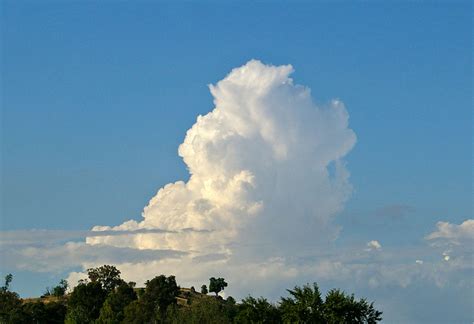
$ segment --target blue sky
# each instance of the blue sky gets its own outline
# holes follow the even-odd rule
[[[2,6],[2,160],[1,231],[39,229],[77,231],[90,229],[96,225],[118,225],[129,219],[140,220],[142,209],[159,188],[168,183],[189,178],[189,173],[176,151],[198,115],[206,115],[214,106],[207,86],[221,80],[233,69],[254,58],[271,65],[291,64],[296,71],[292,76],[296,83],[309,87],[316,103],[324,104],[333,98],[342,99],[350,116],[349,125],[357,135],[357,144],[345,158],[354,192],[333,222],[341,226],[340,244],[376,239],[385,247],[415,246],[435,230],[438,220],[458,224],[472,217],[472,10],[470,2],[394,2],[390,3],[268,2],[206,2],[198,5],[190,2],[49,2],[3,1]],[[15,273],[14,288],[23,295],[35,295],[67,274],[70,268],[41,273],[8,266],[0,271]]]

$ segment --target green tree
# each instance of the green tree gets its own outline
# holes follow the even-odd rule
[[[214,292],[216,295],[217,296],[220,291],[225,290],[223,289],[229,285],[226,283],[224,278],[216,278],[212,277],[208,280],[210,280],[209,288],[209,292]]]
[[[131,303],[125,310],[125,317],[124,322],[141,323],[146,323],[163,322],[166,317],[167,310],[170,305],[176,305],[176,298],[178,295],[180,290],[177,284],[174,276],[167,277],[163,274],[145,282],[146,289],[141,295],[138,301]],[[134,319],[134,317],[140,318],[140,321]]]
[[[286,298],[282,298],[280,304],[279,308],[282,314],[282,320],[286,323],[323,323],[323,303],[318,285],[314,283],[312,288],[310,285],[304,285],[302,288],[297,286],[292,290],[287,290],[291,296]]]
[[[281,323],[281,319],[280,314],[277,307],[268,302],[265,298],[261,297],[257,299],[249,296],[242,300],[238,307],[238,312],[235,319],[235,323],[245,323],[243,324],[252,323],[258,324],[269,323]]]
[[[361,323],[374,324],[381,320],[382,313],[374,308],[373,303],[369,303],[364,299],[356,300],[354,295],[349,296],[337,289],[330,290],[323,302],[318,286],[314,282],[313,287],[306,285],[301,288],[297,286],[292,290],[288,290],[291,296],[287,298],[282,298],[279,307],[282,317],[283,323],[318,323],[337,324],[341,323],[350,324]]]
[[[8,291],[9,289],[10,283],[11,283],[13,279],[13,275],[11,274],[9,274],[5,276],[5,280],[4,284],[1,288],[2,291]]]
[[[145,312],[145,307],[143,303],[139,300],[135,300],[125,307],[124,312],[124,318],[122,322],[122,323],[131,324],[139,324],[150,323],[152,322],[151,317],[153,316],[151,316]]]
[[[216,324],[231,323],[231,320],[228,316],[223,302],[215,298],[205,297],[207,298],[199,298],[193,301],[189,307],[183,307],[179,308],[175,306],[171,306],[168,312],[167,323],[178,324]]]
[[[364,299],[356,300],[354,295],[347,295],[343,292],[337,289],[332,289],[327,294],[324,305],[324,314],[325,322],[329,324],[346,323],[361,323],[374,324],[381,320],[382,312],[375,309],[372,302],[370,304]]]
[[[232,296],[228,296],[224,303],[224,310],[226,314],[226,316],[232,321],[230,322],[234,321],[234,320],[238,313],[238,308],[237,304],[235,300]]]
[[[66,292],[68,287],[68,283],[65,279],[61,279],[58,285],[50,289],[51,288],[47,288],[45,293],[44,296],[49,296],[51,295],[56,297],[60,297],[64,296]]]
[[[22,310],[23,312],[25,317],[29,323],[38,323],[44,324],[48,323],[48,316],[46,308],[44,303],[40,302],[29,302],[31,303],[26,303],[22,305]]]
[[[101,283],[97,282],[81,283],[75,287],[68,300],[68,310],[66,318],[66,323],[91,323],[99,317],[100,311],[107,295],[107,291],[103,289]]]
[[[21,301],[18,294],[14,292],[10,291],[10,284],[13,280],[13,276],[9,273],[5,278],[5,284],[1,287],[0,292],[0,323],[20,323],[19,318],[23,316],[23,313],[21,307]]]
[[[162,319],[164,318],[167,309],[169,305],[176,304],[176,297],[178,296],[180,289],[175,280],[175,276],[171,276],[167,277],[163,275],[160,275],[151,280],[146,282],[146,287],[145,292],[142,298],[146,305],[151,306],[152,304],[155,311],[155,315]]]
[[[50,302],[45,304],[45,308],[46,314],[48,320],[47,321],[48,324],[60,324],[64,323],[67,310],[67,308],[63,303],[59,302]]]
[[[208,294],[208,290],[206,285],[202,285],[201,288],[201,294],[206,294],[204,295]]]
[[[120,276],[120,271],[114,266],[108,265],[104,265],[96,268],[91,268],[87,270],[88,277],[91,282],[99,282],[104,290],[108,293],[115,289],[115,287],[122,283],[123,281]]]
[[[100,315],[96,323],[101,324],[110,324],[121,323],[124,318],[124,311],[125,307],[135,300],[137,300],[137,296],[133,288],[133,285],[122,282],[114,291],[109,294],[102,307],[100,313]]]

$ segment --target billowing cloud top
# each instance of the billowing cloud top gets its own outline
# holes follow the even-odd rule
[[[184,141],[179,148],[179,154],[187,165],[191,176],[188,182],[179,181],[162,187],[144,209],[142,222],[132,220],[115,227],[97,226],[93,230],[129,230],[158,228],[179,233],[100,236],[87,238],[89,244],[105,243],[110,245],[132,247],[142,249],[173,249],[205,253],[212,246],[213,251],[231,253],[229,246],[236,241],[273,243],[281,248],[290,246],[308,233],[328,239],[328,226],[331,216],[340,211],[351,190],[346,169],[341,159],[355,146],[356,138],[354,132],[348,128],[348,114],[343,104],[336,99],[326,106],[320,107],[313,102],[308,88],[294,84],[289,76],[293,71],[292,65],[276,66],[266,65],[254,59],[243,66],[235,69],[225,78],[209,88],[214,98],[215,108],[205,116],[199,116],[195,124],[188,130]],[[186,227],[196,230],[182,232]]]
[[[412,322],[404,313],[420,314],[419,300],[424,300],[427,305],[446,305],[446,300],[432,300],[433,296],[443,296],[460,306],[445,316],[452,320],[453,313],[464,320],[469,317],[458,310],[471,310],[472,291],[474,220],[468,219],[462,223],[438,222],[437,229],[415,246],[399,246],[374,240],[373,233],[361,240],[331,241],[337,234],[337,227],[331,223],[333,216],[342,209],[352,190],[343,159],[355,144],[355,134],[348,126],[348,114],[341,101],[335,100],[324,106],[317,105],[312,101],[309,89],[295,84],[289,76],[294,71],[291,66],[271,66],[252,60],[210,87],[216,108],[198,119],[188,132],[178,151],[190,173],[189,181],[168,184],[161,188],[144,209],[141,221],[131,220],[117,226],[95,226],[92,231],[31,231],[0,233],[0,256],[4,265],[24,270],[43,271],[58,271],[69,266],[85,269],[106,263],[116,265],[122,272],[123,278],[140,284],[158,274],[176,275],[182,287],[199,286],[213,276],[224,276],[230,285],[226,292],[238,298],[257,293],[272,298],[279,296],[289,287],[315,281],[365,293],[375,299],[389,321]],[[403,221],[404,215],[415,210],[411,205],[395,204],[376,210],[377,215]],[[84,272],[71,272],[68,279],[71,286],[84,276]],[[432,307],[424,308],[424,319],[431,318]],[[86,242],[61,242],[86,236]],[[416,303],[407,302],[407,296],[416,296]],[[352,229],[348,227],[343,233],[350,233]]]

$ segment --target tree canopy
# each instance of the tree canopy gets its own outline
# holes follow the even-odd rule
[[[224,278],[218,278],[212,277],[208,280],[210,280],[209,287],[209,292],[214,292],[216,295],[217,296],[220,291],[224,290],[224,288],[228,286],[228,285]]]
[[[203,285],[200,293],[192,289],[180,288],[174,276],[159,275],[145,282],[145,288],[135,288],[135,283],[127,283],[120,278],[120,271],[112,266],[104,266],[97,268],[89,269],[89,280],[79,282],[69,294],[62,294],[62,289],[69,285],[65,280],[59,283],[61,290],[55,297],[53,294],[32,300],[23,300],[14,292],[10,291],[10,284],[14,278],[10,275],[5,277],[5,283],[0,290],[0,323],[11,324],[33,323],[42,324],[56,323],[79,324],[121,324],[174,323],[178,324],[195,323],[211,324],[216,323],[268,324],[279,323],[352,324],[358,323],[375,324],[381,320],[382,312],[376,309],[373,302],[369,302],[365,299],[356,299],[353,295],[349,295],[338,289],[329,290],[323,299],[319,288],[316,283],[299,286],[287,290],[288,295],[273,303],[262,297],[257,298],[249,296],[238,302],[230,296],[225,299],[218,295],[227,285],[224,278],[210,278],[209,291],[216,295],[208,295],[207,285]]]
[[[97,282],[101,284],[102,288],[108,292],[110,292],[116,287],[122,283],[123,281],[120,276],[120,272],[115,266],[109,265],[105,265],[95,268],[91,268],[87,270],[88,277],[91,282]]]

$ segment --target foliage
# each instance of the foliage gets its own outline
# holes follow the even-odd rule
[[[27,303],[22,306],[23,315],[26,322],[35,323],[47,323],[48,321],[48,315],[46,311],[46,307],[44,303],[39,302],[35,302],[33,303]]]
[[[97,282],[81,283],[75,287],[68,300],[68,310],[66,318],[66,323],[90,323],[99,317],[100,311],[107,295],[107,292],[103,289],[101,283]]]
[[[68,287],[68,283],[65,279],[61,279],[58,285],[52,288],[46,288],[46,292],[44,293],[42,297],[49,296],[61,297],[65,295]]]
[[[236,323],[277,323],[281,322],[280,318],[280,314],[276,306],[268,302],[265,298],[261,297],[257,299],[249,296],[244,298],[241,303],[238,307],[238,313],[235,320]]]
[[[63,303],[57,302],[50,302],[45,304],[45,309],[47,316],[48,321],[46,322],[49,324],[60,324],[64,323],[65,318],[67,311],[67,307]]]
[[[167,311],[170,305],[176,305],[176,298],[178,295],[180,290],[173,275],[168,277],[160,275],[145,283],[146,287],[144,292],[140,296],[138,300],[131,303],[124,309],[124,323],[142,323],[163,322],[166,317]]]
[[[281,299],[280,306],[280,310],[282,313],[282,318],[285,323],[323,323],[322,308],[323,303],[319,289],[319,288],[315,282],[312,287],[309,285],[304,285],[302,288],[297,286],[292,290],[286,290],[290,293],[291,297]]]
[[[163,275],[160,275],[146,282],[145,285],[146,286],[145,291],[141,299],[144,303],[146,312],[150,313],[154,313],[155,316],[159,318],[164,318],[168,306],[172,304],[176,304],[176,298],[179,292],[179,288],[177,284],[174,276],[167,277]]]
[[[11,283],[14,277],[9,273],[5,278],[5,284],[1,287],[0,292],[0,323],[14,323],[14,320],[17,316],[18,311],[21,309],[21,301],[17,293],[9,291],[10,282]]]
[[[343,323],[365,323],[372,324],[381,320],[382,312],[375,310],[373,303],[369,304],[364,298],[358,301],[354,298],[354,295],[349,296],[344,294],[345,293],[337,289],[332,289],[327,294],[324,306],[325,321],[330,324]]]
[[[0,290],[0,323],[22,324],[23,323],[28,324],[32,323],[43,324],[49,323],[53,324],[65,322],[64,321],[66,310],[66,306],[59,303],[54,303],[45,304],[41,302],[27,303],[23,304],[17,293],[10,291],[10,284],[14,277],[10,274],[5,277],[5,284]]]
[[[224,290],[224,288],[228,286],[227,282],[225,282],[224,278],[216,278],[212,277],[208,280],[210,280],[209,288],[209,292],[214,292],[216,295],[217,296],[220,291]]]
[[[240,303],[230,296],[225,300],[217,294],[228,285],[223,278],[210,278],[209,292],[214,292],[216,296],[209,296],[206,285],[201,286],[201,294],[192,289],[180,289],[174,276],[159,275],[145,283],[145,288],[135,288],[135,282],[125,283],[120,277],[120,272],[114,266],[103,266],[95,269],[89,269],[89,281],[80,281],[70,295],[64,295],[67,288],[67,282],[63,279],[59,284],[57,293],[53,287],[52,293],[62,298],[49,297],[45,299],[21,300],[16,292],[9,291],[13,276],[9,275],[5,277],[5,283],[0,289],[0,323],[11,324],[57,324],[61,323],[74,324],[106,324],[133,323],[137,324],[174,323],[178,324],[195,323],[213,324],[218,323],[268,324],[277,323],[374,324],[381,321],[382,312],[375,309],[374,304],[364,299],[357,299],[352,295],[347,295],[339,289],[331,289],[323,299],[317,284],[298,286],[288,290],[289,296],[282,298],[276,306],[264,298],[245,297]]]
[[[5,281],[4,286],[1,287],[1,290],[4,291],[8,291],[9,289],[10,283],[11,283],[13,279],[13,275],[11,274],[9,274],[5,276]]]
[[[334,324],[345,323],[349,324],[361,323],[374,324],[381,320],[382,312],[378,311],[374,308],[373,303],[369,304],[365,299],[356,300],[354,295],[349,296],[337,289],[330,290],[326,296],[324,303],[318,287],[314,282],[313,287],[306,285],[301,288],[297,286],[292,290],[288,290],[291,297],[281,299],[280,308],[283,322],[288,323],[321,323]]]
[[[226,312],[226,308],[222,302],[216,298],[209,297],[211,298],[203,298],[195,300],[189,307],[175,308],[177,307],[172,308],[168,313],[167,322],[175,324],[198,324],[212,324],[231,323],[231,320]]]
[[[124,318],[124,308],[134,301],[137,300],[137,296],[133,288],[134,283],[128,284],[124,282],[113,291],[109,294],[102,307],[100,313],[100,315],[96,323],[101,324],[106,324],[120,323]]]
[[[133,324],[138,324],[149,323],[150,321],[150,316],[145,311],[144,304],[139,300],[135,300],[125,307],[124,312],[124,319],[122,323]]]
[[[91,268],[87,270],[88,277],[91,282],[96,282],[100,283],[103,289],[108,293],[115,289],[119,285],[123,282],[120,276],[120,272],[115,266],[109,265],[105,265],[95,268]]]

